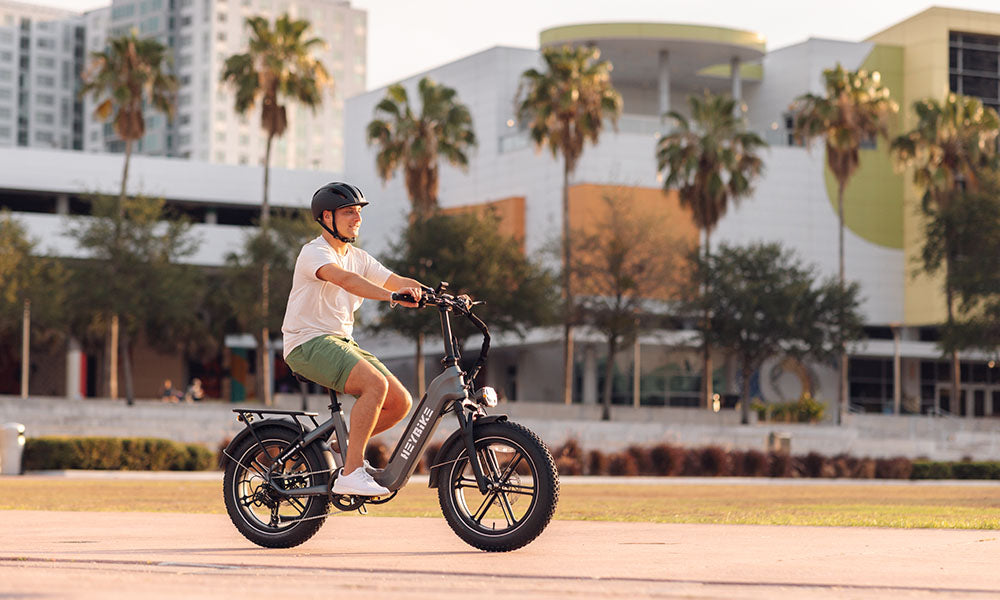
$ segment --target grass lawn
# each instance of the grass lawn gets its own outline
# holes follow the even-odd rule
[[[671,485],[668,478],[663,485],[563,485],[555,519],[633,521],[675,523],[765,524],[874,527],[1000,529],[1000,488],[993,486],[950,486],[862,484],[856,485]],[[0,477],[0,510],[127,511],[225,513],[220,481],[71,480]],[[389,504],[369,508],[370,515],[441,517],[436,492],[419,483],[411,483]]]

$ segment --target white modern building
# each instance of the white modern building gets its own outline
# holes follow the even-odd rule
[[[780,241],[825,276],[837,275],[836,189],[820,143],[809,149],[792,144],[789,105],[804,92],[822,93],[822,70],[840,63],[847,69],[878,70],[902,111],[895,133],[912,124],[911,104],[920,97],[942,97],[950,90],[980,96],[989,106],[998,103],[998,53],[1000,49],[1000,14],[933,8],[859,43],[813,39],[768,53],[761,35],[749,31],[663,23],[606,23],[557,27],[541,32],[539,45],[594,44],[614,66],[612,81],[623,97],[624,109],[616,131],[609,126],[596,147],[588,144],[570,183],[570,226],[581,226],[601,194],[624,191],[634,198],[634,211],[666,211],[665,225],[678,235],[699,239],[687,213],[680,209],[675,192],[663,193],[654,158],[655,141],[670,126],[660,118],[666,110],[688,111],[686,96],[707,90],[729,93],[742,100],[748,124],[772,144],[765,156],[766,172],[756,183],[754,195],[729,211],[712,234],[713,243],[743,244],[756,241]],[[1000,371],[988,356],[971,353],[963,357],[963,400],[952,402],[936,329],[944,315],[939,282],[911,275],[922,238],[917,216],[919,196],[902,174],[893,171],[883,141],[862,151],[862,167],[846,190],[846,275],[861,285],[868,340],[851,348],[850,399],[853,410],[875,412],[943,413],[972,416],[1000,416]],[[519,211],[527,253],[535,255],[561,232],[562,163],[547,151],[536,152],[513,112],[521,72],[541,65],[540,51],[497,47],[418,74],[400,83],[412,90],[424,75],[457,90],[458,99],[470,107],[479,144],[467,173],[442,165],[439,200],[444,208],[491,203]],[[651,404],[689,405],[696,400],[701,361],[680,332],[651,332],[641,340],[641,402]],[[500,352],[488,377],[511,397],[560,398],[559,332],[511,341],[517,351]],[[795,399],[806,392],[828,402],[836,397],[836,372],[830,367],[777,359],[766,364],[751,380],[752,394],[770,401]],[[344,172],[374,199],[366,227],[379,226],[384,241],[403,226],[409,208],[403,181],[398,177],[383,185],[374,168],[375,149],[349,154]],[[578,348],[576,399],[595,402],[603,357],[602,339],[584,334]],[[353,149],[365,147],[365,128],[386,89],[372,90],[348,101],[345,140]],[[715,388],[733,395],[740,387],[733,361],[721,355],[716,358]],[[618,358],[617,401],[632,402],[632,352]]]
[[[116,195],[121,186],[122,155],[27,148],[0,148],[0,206],[26,228],[39,253],[50,256],[86,257],[68,233],[90,214],[90,196],[94,194]],[[225,264],[228,254],[241,252],[259,214],[262,178],[259,166],[219,165],[175,158],[134,156],[130,168],[129,193],[164,198],[170,211],[184,215],[192,222],[191,233],[199,248],[184,260],[211,270]],[[201,377],[212,397],[243,399],[253,394],[254,342],[250,335],[228,337],[217,361],[206,363],[192,362],[179,353],[166,355],[153,350],[148,343],[138,343],[134,349],[135,389],[139,398],[154,398],[165,377],[180,385],[194,376]],[[33,354],[29,390],[36,395],[76,398],[99,395],[102,389],[100,353],[89,353],[70,340],[67,345],[59,344],[47,354]],[[313,192],[327,182],[343,179],[342,175],[326,171],[270,169],[270,201],[273,209],[307,209]],[[16,373],[0,371],[0,388],[11,394],[18,387],[10,385]],[[282,366],[280,340],[271,349],[275,364]]]
[[[117,139],[110,124],[94,119],[94,98],[79,98],[79,80],[87,65],[90,52],[102,50],[108,38],[136,31],[140,36],[154,37],[169,48],[179,86],[175,119],[170,122],[164,114],[152,112],[146,116],[146,133],[136,146],[140,154],[188,158],[219,164],[262,164],[266,139],[259,125],[259,105],[246,115],[235,114],[233,91],[219,81],[225,58],[246,50],[248,39],[247,16],[262,16],[272,20],[283,13],[312,22],[306,37],[324,38],[326,46],[316,54],[334,82],[324,90],[322,104],[316,111],[291,104],[288,108],[288,129],[272,148],[271,164],[277,167],[341,171],[344,161],[342,136],[345,99],[365,89],[367,24],[366,12],[352,7],[348,0],[113,0],[108,7],[80,14],[0,0],[0,146],[52,147],[100,152],[122,152],[125,144]]]

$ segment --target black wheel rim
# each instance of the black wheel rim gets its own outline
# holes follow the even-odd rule
[[[269,439],[262,441],[263,449],[257,443],[248,448],[239,459],[235,469],[233,491],[235,505],[243,520],[254,529],[267,534],[283,533],[295,527],[309,511],[313,498],[280,498],[267,484],[267,474],[277,456],[288,446],[287,440]],[[314,475],[309,474],[313,469],[301,452],[297,452],[283,464],[274,467],[271,477],[286,489],[308,487],[313,484]]]
[[[523,446],[512,440],[498,437],[489,437],[476,440],[476,449],[487,480],[495,484],[494,488],[483,495],[478,488],[468,456],[464,450],[451,468],[451,498],[460,521],[471,530],[486,536],[501,536],[509,534],[521,527],[531,515],[538,500],[538,469],[536,463]]]

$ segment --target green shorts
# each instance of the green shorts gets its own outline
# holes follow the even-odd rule
[[[314,338],[293,349],[285,359],[292,371],[328,388],[345,393],[345,387],[350,373],[356,364],[363,358],[388,378],[392,376],[390,371],[371,353],[363,349],[351,338],[344,338],[331,335],[327,335]]]

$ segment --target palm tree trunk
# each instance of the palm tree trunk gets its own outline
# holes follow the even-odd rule
[[[613,381],[615,358],[617,351],[617,335],[612,334],[608,336],[608,356],[605,371],[605,376],[602,394],[602,420],[609,421],[611,418],[610,408],[611,404],[611,397],[613,386]]]
[[[841,336],[840,343],[840,358],[838,384],[838,400],[837,423],[842,425],[844,416],[848,410],[848,359],[845,341],[843,337],[844,317],[844,307],[842,301],[838,310],[838,327]],[[839,277],[840,295],[843,300],[845,289],[844,226],[844,193],[846,182],[839,182],[838,187],[838,207],[839,227],[838,236]]]
[[[961,414],[962,405],[960,376],[961,375],[959,354],[957,348],[951,351],[952,364],[951,399],[950,412],[953,414]],[[950,261],[946,260],[945,267],[945,279],[947,314],[947,321],[949,329],[954,325],[954,311],[953,307],[954,297],[954,292],[950,278]],[[967,411],[966,416],[972,417],[971,411]]]
[[[564,390],[564,404],[571,404],[573,392],[574,336],[572,317],[574,304],[571,283],[570,271],[571,265],[568,182],[569,178],[569,164],[564,152],[562,241],[563,247],[563,285],[565,297],[564,318]]]
[[[746,363],[744,363],[742,369],[741,402],[741,424],[745,425],[749,425],[750,405],[750,380],[752,372]]]
[[[706,307],[703,317],[704,336],[703,345],[702,406],[706,409],[711,409],[712,405],[712,398],[714,394],[713,383],[713,368],[709,338],[711,324],[710,319],[710,315]],[[705,233],[705,255],[706,265],[710,255],[710,230],[706,228]],[[703,294],[707,294],[709,291],[706,284]]]
[[[417,388],[417,396],[422,399],[425,391],[425,372],[423,346],[424,339],[424,335],[422,332],[417,334],[416,341],[416,357],[415,372]]]
[[[269,349],[269,329],[268,325],[269,317],[269,257],[265,257],[261,274],[261,311],[263,323],[258,351],[260,370],[259,368],[258,388],[261,392],[264,404],[269,407],[272,403],[271,376],[271,365]],[[269,191],[269,164],[273,135],[269,134],[267,139],[264,166],[264,184],[260,223],[263,235],[268,235],[269,222],[270,218],[268,197]]]
[[[130,353],[130,337],[127,331],[124,331],[121,336],[121,347],[125,384],[125,395],[127,404],[131,406],[134,402],[133,377]]]
[[[119,319],[117,314],[113,314],[109,326],[109,334],[108,343],[110,351],[109,362],[109,398],[113,400],[118,398],[118,368],[117,370],[118,356],[119,326]]]
[[[117,271],[117,263],[120,259],[122,239],[122,232],[124,213],[124,204],[126,199],[127,181],[132,150],[132,139],[125,139],[125,156],[122,180],[117,207],[117,214],[114,227],[114,253],[112,259],[112,268]],[[107,342],[109,346],[107,354],[108,358],[108,368],[107,366],[109,398],[118,399],[118,354],[119,318],[116,311],[111,314],[110,332]]]

